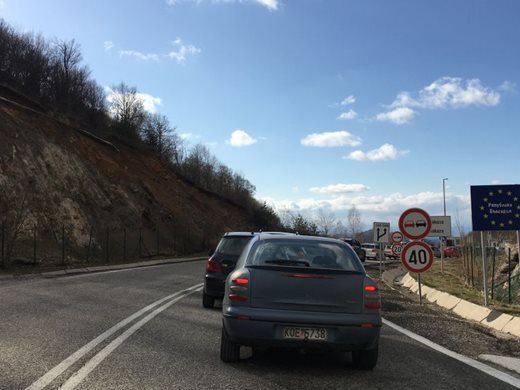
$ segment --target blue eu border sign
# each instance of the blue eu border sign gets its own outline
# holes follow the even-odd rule
[[[471,186],[471,195],[472,223],[473,231],[509,231],[520,230],[520,185],[487,185],[483,186]]]

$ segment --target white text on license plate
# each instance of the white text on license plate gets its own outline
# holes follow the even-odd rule
[[[287,339],[308,340],[327,340],[327,329],[321,328],[312,328],[290,327],[283,327],[283,338]]]

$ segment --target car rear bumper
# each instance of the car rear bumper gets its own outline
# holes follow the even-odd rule
[[[229,338],[238,344],[259,347],[277,347],[319,349],[349,351],[374,348],[377,344],[379,337],[382,320],[378,314],[353,314],[305,312],[288,312],[284,310],[272,310],[229,307],[224,309],[223,325]],[[284,338],[284,331],[285,327],[318,328],[327,329],[327,339],[322,341],[306,340],[296,340]]]

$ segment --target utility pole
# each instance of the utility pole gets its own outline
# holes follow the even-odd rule
[[[444,251],[446,239],[446,237],[442,237],[440,252],[441,252],[441,274],[444,274],[443,264],[444,260]],[[446,206],[445,187],[445,181],[449,179],[448,178],[444,178],[442,179],[443,183],[443,198],[444,212],[444,216],[446,216]]]
[[[449,179],[448,178],[444,178],[442,179],[443,181],[443,196],[444,212],[444,216],[446,216],[446,205],[445,188],[445,181]]]

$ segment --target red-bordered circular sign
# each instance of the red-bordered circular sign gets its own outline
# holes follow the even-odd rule
[[[401,232],[400,231],[396,231],[391,234],[391,239],[393,243],[401,243],[403,239],[403,236]]]
[[[433,264],[433,252],[430,246],[424,242],[418,241],[412,241],[406,245],[403,249],[401,253],[401,261],[404,266],[408,271],[417,273],[421,273],[427,271]]]
[[[418,240],[423,238],[427,236],[431,230],[432,224],[429,214],[425,211],[419,208],[410,208],[402,213],[399,219],[399,228],[403,235],[408,238],[414,240]]]
[[[401,255],[403,248],[403,246],[401,244],[395,243],[391,246],[391,250],[394,255],[399,256]]]

